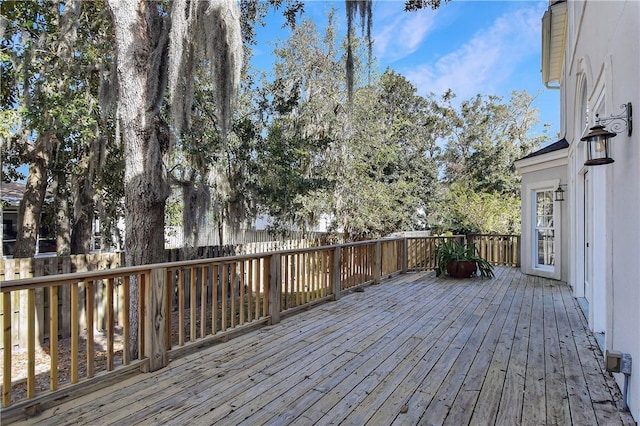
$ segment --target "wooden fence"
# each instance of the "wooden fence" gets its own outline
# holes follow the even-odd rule
[[[325,301],[339,299],[342,293],[402,272],[432,269],[436,266],[431,258],[439,237],[397,238],[293,250],[177,262],[4,281],[0,287],[2,314],[0,318],[3,332],[2,393],[3,421],[17,415],[36,401],[42,409],[57,399],[80,393],[84,386],[97,386],[108,382],[108,378],[137,371],[154,371],[167,365],[168,361],[210,342],[268,323],[275,324],[282,317]],[[14,370],[15,336],[18,332],[15,315],[4,315],[15,310],[19,295],[24,295],[26,316],[26,349],[28,362],[23,371]],[[48,368],[36,372],[35,354],[38,349],[40,330],[49,330],[43,348],[50,355]],[[67,339],[62,334],[61,308],[68,311],[70,333]],[[48,303],[38,312],[36,298],[39,292]],[[104,310],[104,321],[96,321],[98,308]],[[60,365],[67,365],[68,374],[59,376]],[[133,356],[131,345],[135,345],[137,355]],[[131,304],[131,299],[138,295],[137,303]],[[137,341],[131,338],[137,333]]]
[[[226,228],[224,229],[221,242],[218,227],[204,225],[200,230],[198,238],[197,245],[202,247],[225,246],[233,246],[252,243],[282,241],[317,240],[322,240],[328,243],[330,238],[336,237],[335,235],[324,232],[294,231],[275,232],[268,230],[235,230]],[[165,237],[165,248],[172,249],[184,246],[184,237],[182,227],[168,227]]]

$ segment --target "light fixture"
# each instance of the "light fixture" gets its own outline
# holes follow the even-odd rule
[[[564,201],[564,196],[565,190],[562,189],[562,186],[566,186],[566,184],[559,184],[557,189],[554,192],[555,195],[554,200],[556,201],[560,201],[560,202]]]
[[[609,139],[626,129],[629,137],[632,133],[632,104],[629,102],[620,106],[625,111],[617,116],[612,115],[607,118],[601,118],[596,114],[595,126],[591,128],[589,133],[580,140],[587,142],[587,160],[584,164],[588,166],[608,164],[614,162],[610,155]],[[606,130],[604,124],[609,123],[612,131]]]

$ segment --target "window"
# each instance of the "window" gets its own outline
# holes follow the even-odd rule
[[[534,198],[535,202],[534,221],[534,234],[533,238],[534,244],[534,267],[536,268],[553,271],[555,263],[555,235],[554,212],[554,193],[552,189],[534,191]]]

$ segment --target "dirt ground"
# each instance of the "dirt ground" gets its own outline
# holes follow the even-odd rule
[[[26,349],[21,348],[11,350],[11,374],[12,380],[11,399],[13,403],[26,398],[27,392],[28,353]],[[50,389],[50,381],[51,361],[49,341],[36,348],[35,355],[35,376],[36,382],[35,389],[37,395]],[[71,361],[71,338],[58,340],[58,387],[70,383]],[[95,366],[95,372],[106,371],[107,353],[106,349],[107,343],[106,334],[97,331],[94,336]],[[78,354],[80,361],[78,367],[78,375],[80,379],[85,378],[87,369],[86,360],[86,338],[80,337]],[[122,341],[121,328],[114,333],[114,367],[122,364]],[[4,377],[4,369],[0,364],[0,375]],[[4,350],[0,348],[0,357],[4,358]]]

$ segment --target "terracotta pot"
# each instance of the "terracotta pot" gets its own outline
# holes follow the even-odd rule
[[[472,276],[477,270],[477,266],[476,262],[463,260],[464,261],[451,261],[447,266],[447,271],[449,275],[454,278],[468,278]]]

